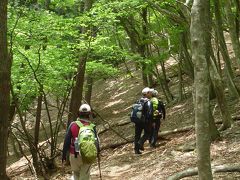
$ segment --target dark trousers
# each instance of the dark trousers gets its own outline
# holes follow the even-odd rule
[[[151,145],[154,146],[155,146],[158,138],[158,134],[160,127],[160,123],[161,125],[160,119],[156,120],[154,120],[152,124],[152,126],[149,140]]]
[[[145,141],[149,139],[151,130],[151,124],[149,123],[145,123],[141,124],[135,124],[135,140],[134,142],[135,146],[135,150],[137,150],[141,147],[143,147]],[[142,137],[141,136],[143,129],[144,131],[144,133]]]
[[[135,123],[135,135],[134,144],[134,148],[135,150],[139,150],[139,141],[141,137],[142,132],[144,129],[144,124],[142,123]]]

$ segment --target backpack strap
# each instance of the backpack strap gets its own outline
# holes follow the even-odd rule
[[[82,122],[79,120],[75,121],[75,122],[78,126],[80,128],[84,126]]]
[[[85,126],[79,119],[76,121],[75,122],[78,126],[80,128]],[[87,126],[90,126],[93,130],[95,126],[95,124],[94,124],[90,122],[89,121],[89,125]]]

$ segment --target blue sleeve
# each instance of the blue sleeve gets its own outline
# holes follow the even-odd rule
[[[62,161],[65,160],[66,160],[67,152],[68,152],[70,148],[72,135],[71,130],[71,125],[70,125],[67,130],[67,131],[64,142],[62,154]]]

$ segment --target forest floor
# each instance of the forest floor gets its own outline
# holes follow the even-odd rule
[[[196,167],[196,163],[195,134],[194,129],[178,133],[170,134],[159,139],[157,149],[150,148],[148,142],[145,143],[145,151],[140,155],[135,155],[133,149],[133,144],[129,143],[115,148],[111,148],[101,151],[101,171],[103,180],[119,180],[123,179],[130,180],[164,180],[168,177],[178,172],[189,168]],[[134,127],[132,123],[118,126],[113,125],[129,122],[129,116],[131,105],[141,96],[142,84],[139,71],[131,70],[134,72],[132,77],[126,73],[123,68],[123,75],[118,78],[96,82],[93,89],[92,106],[101,116],[101,117],[112,125],[116,131],[120,133],[122,137],[129,139],[133,138],[134,134]],[[221,140],[211,143],[211,162],[213,166],[240,162],[240,122],[236,121],[233,127],[221,133]],[[180,129],[187,126],[194,125],[192,97],[188,95],[184,101],[178,102],[176,101],[170,104],[166,104],[167,115],[161,126],[161,132],[174,130],[175,129]],[[101,145],[103,147],[125,141],[110,129],[100,135]],[[63,169],[61,163],[61,157],[57,158],[58,171],[53,173],[49,179],[66,180],[71,178],[71,171],[69,166]],[[240,179],[240,173],[218,173],[213,175],[215,180],[225,179],[224,180]],[[240,115],[240,104],[234,100],[229,99],[229,107],[232,116]],[[177,78],[174,74],[167,74],[170,79],[169,85],[173,94],[177,94]],[[221,117],[215,101],[211,101],[215,121],[220,121]],[[99,179],[99,169],[97,163],[92,166],[91,173],[92,180]],[[27,172],[22,173],[11,179],[35,179]],[[184,76],[185,83],[190,85],[184,88],[187,95],[191,93],[191,80]],[[98,127],[99,132],[104,130],[103,121],[99,117],[94,120]],[[171,69],[167,72],[175,72],[174,59],[167,62]],[[16,164],[8,169],[9,174],[14,171],[20,171]],[[185,179],[197,179],[196,175]],[[156,89],[161,92],[157,85]],[[164,99],[161,93],[160,94],[162,99]]]

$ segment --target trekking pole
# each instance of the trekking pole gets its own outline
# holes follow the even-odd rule
[[[99,172],[100,180],[102,180],[101,166],[100,161],[100,151],[97,156],[98,160],[98,166]]]
[[[112,128],[108,121],[104,120],[99,113],[94,110],[93,110],[100,119],[104,122],[108,124],[110,130],[111,130],[120,137],[127,142],[130,142],[130,140],[129,140],[124,137],[118,132],[114,129]]]

